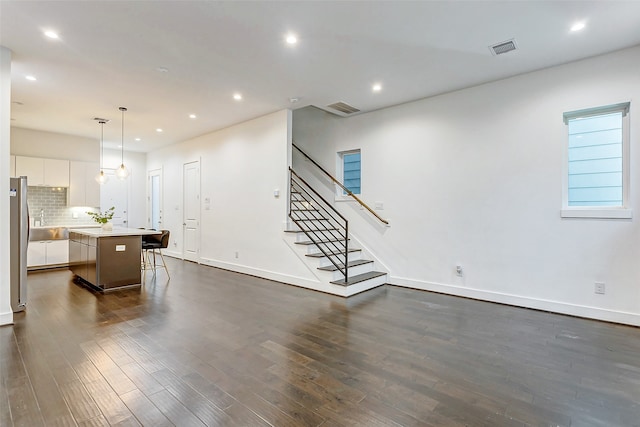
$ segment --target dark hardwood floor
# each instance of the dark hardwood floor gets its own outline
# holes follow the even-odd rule
[[[73,283],[69,270],[30,274],[28,311],[15,316],[15,326],[0,327],[0,426],[80,425],[219,426],[550,426],[640,426],[640,329],[389,286],[385,286],[347,300],[329,295],[167,258],[172,281],[160,270],[155,281],[148,276],[144,288],[101,295]]]

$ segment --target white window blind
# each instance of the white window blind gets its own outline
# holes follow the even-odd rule
[[[629,175],[624,166],[628,163],[625,158],[625,117],[629,110],[629,103],[625,103],[565,113],[564,120],[568,127],[568,152],[566,206],[571,207],[622,207],[626,206],[625,193],[625,175]]]

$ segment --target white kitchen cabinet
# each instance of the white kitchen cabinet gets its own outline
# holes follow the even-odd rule
[[[15,163],[15,169],[16,176],[27,176],[27,184],[31,186],[40,185],[44,185],[44,159],[38,158],[20,156],[16,156]]]
[[[15,161],[15,157],[17,156],[11,155],[10,156],[10,177],[14,177],[16,176]]]
[[[69,240],[52,240],[47,244],[46,263],[48,265],[64,264],[68,264],[69,260]]]
[[[27,252],[27,267],[41,266],[46,264],[47,243],[50,241],[30,241],[28,245]]]
[[[44,241],[30,241],[28,246],[27,255],[27,267],[43,267],[64,264],[68,264],[69,260],[69,240],[46,240]]]
[[[70,161],[69,176],[68,205],[73,206],[100,207],[100,185],[95,181],[95,177],[99,172],[99,164],[94,162],[90,162]]]
[[[69,187],[69,160],[48,159],[44,159],[44,186],[61,187]]]
[[[15,174],[18,176],[27,176],[28,180],[28,185],[35,186],[69,187],[69,160],[49,159],[20,156],[16,156],[15,163]]]

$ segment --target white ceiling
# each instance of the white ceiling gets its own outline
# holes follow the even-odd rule
[[[300,108],[311,104],[321,107],[342,100],[364,111],[369,111],[640,44],[640,1],[462,1],[378,2],[176,1],[0,1],[0,44],[12,50],[12,126],[99,138],[99,127],[92,119],[97,116],[112,119],[105,127],[105,145],[114,147],[120,142],[120,106],[126,106],[125,149],[136,151],[149,151],[284,108]],[[487,46],[514,38],[519,50],[494,57]],[[290,30],[298,35],[298,45],[288,46],[283,39]],[[571,33],[569,27],[578,19],[587,22],[584,31]],[[42,31],[51,29],[59,32],[60,40],[47,39]],[[371,87],[376,81],[384,85],[381,92],[373,94]],[[240,103],[231,98],[236,91],[244,96]],[[26,81],[25,75],[34,75],[38,81]],[[197,114],[195,121],[187,115]]]

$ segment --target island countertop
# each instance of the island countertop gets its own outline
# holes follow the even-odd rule
[[[114,227],[113,230],[107,231],[100,228],[76,228],[69,231],[79,234],[97,238],[104,237],[133,236],[152,235],[157,234],[161,234],[161,231],[134,228]]]

